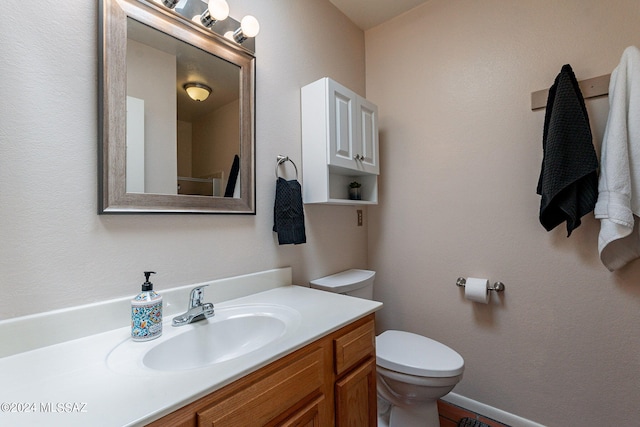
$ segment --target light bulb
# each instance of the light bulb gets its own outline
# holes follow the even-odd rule
[[[209,0],[208,5],[208,9],[210,14],[214,19],[219,21],[223,20],[227,18],[229,14],[229,7],[228,3],[224,0]]]
[[[254,17],[250,15],[246,15],[241,21],[241,26],[243,34],[247,37],[256,37],[259,32],[260,28],[258,20]]]
[[[235,41],[241,45],[247,38],[254,37],[258,34],[260,29],[258,20],[254,17],[250,15],[246,15],[241,21],[241,26],[235,31],[233,36]]]
[[[211,28],[217,21],[227,19],[229,12],[229,7],[226,0],[209,0],[207,9],[201,14],[200,20],[201,24],[207,28]]]

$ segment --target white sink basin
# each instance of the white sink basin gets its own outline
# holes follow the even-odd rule
[[[180,327],[172,327],[169,319],[165,319],[162,337],[148,342],[135,342],[129,339],[119,344],[108,356],[107,363],[112,370],[124,373],[140,372],[145,370],[162,371],[177,371],[200,368],[233,360],[251,353],[277,341],[290,334],[299,326],[300,314],[287,306],[261,305],[242,305],[219,308],[215,308],[215,315],[211,318]]]

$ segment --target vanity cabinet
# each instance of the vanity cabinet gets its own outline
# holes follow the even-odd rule
[[[379,172],[378,123],[378,111],[377,106],[349,89],[328,78],[324,78],[303,87],[301,91],[303,179],[303,198],[305,203],[362,204],[377,204],[377,177]],[[348,186],[353,180],[361,183],[361,200],[349,200]]]
[[[336,426],[375,426],[377,422],[376,357],[371,354],[373,342],[375,342],[375,334],[373,321],[363,324],[355,329],[340,336],[334,340],[334,365],[337,378],[335,384]]]
[[[272,426],[301,427],[352,426],[376,426],[377,420],[375,370],[375,346],[374,315],[371,314],[272,363],[150,424],[151,427],[205,427]]]

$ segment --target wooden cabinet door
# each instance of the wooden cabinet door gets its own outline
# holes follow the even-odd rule
[[[270,426],[277,419],[291,412],[294,407],[315,395],[321,395],[321,390],[324,380],[323,352],[319,349],[311,353],[292,361],[289,365],[257,382],[250,384],[235,394],[202,411],[197,411],[198,427]],[[314,406],[318,407],[324,403],[322,399]]]
[[[322,419],[321,415],[321,407],[324,403],[324,396],[319,396],[288,419],[284,423],[275,424],[279,427],[324,427],[321,423]]]
[[[336,406],[336,427],[375,427],[377,423],[376,367],[375,358],[370,358],[340,380],[336,382],[335,392]]]

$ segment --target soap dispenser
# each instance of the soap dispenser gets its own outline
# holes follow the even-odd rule
[[[141,291],[131,302],[131,336],[134,341],[148,341],[159,337],[162,333],[162,297],[153,290],[153,285],[149,280],[151,274],[156,274],[152,271],[144,271],[145,281],[142,285]]]

